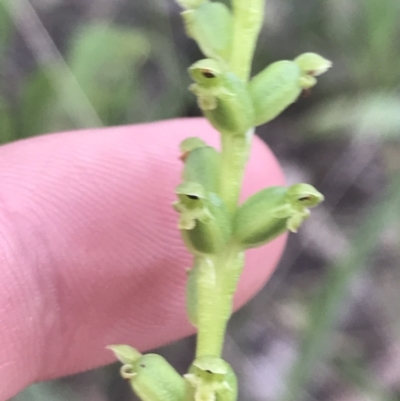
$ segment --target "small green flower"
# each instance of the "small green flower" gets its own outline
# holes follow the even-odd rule
[[[233,236],[238,243],[245,248],[250,248],[259,246],[273,239],[288,230],[295,233],[303,221],[309,217],[310,213],[308,208],[315,207],[324,200],[324,196],[312,186],[308,184],[296,184],[288,188],[284,187],[270,187],[259,192],[251,197],[239,208],[234,217],[233,226]]]

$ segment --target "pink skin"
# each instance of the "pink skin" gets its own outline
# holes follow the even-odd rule
[[[182,163],[179,159],[178,143],[187,136],[200,136],[214,146],[218,143],[217,133],[202,119],[181,119],[141,125],[52,134],[13,143],[0,148],[0,397],[1,401],[6,400],[33,382],[76,372],[112,362],[114,358],[105,345],[126,342],[143,351],[173,341],[194,332],[187,320],[184,306],[185,268],[191,265],[191,257],[185,249],[176,228],[177,214],[171,208],[175,188],[179,182]],[[238,308],[257,292],[270,276],[281,255],[285,241],[284,235],[263,248],[248,252],[246,267],[234,302]],[[253,147],[244,187],[246,197],[262,187],[284,184],[283,175],[273,154],[257,139]]]

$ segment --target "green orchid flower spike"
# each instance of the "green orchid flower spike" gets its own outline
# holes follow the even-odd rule
[[[330,69],[332,62],[315,53],[303,53],[291,60],[276,61],[251,78],[251,63],[257,38],[262,26],[265,0],[231,0],[231,8],[219,1],[199,0],[176,0],[183,9],[182,16],[187,34],[196,42],[204,57],[187,69],[193,81],[189,89],[196,96],[199,107],[212,126],[220,133],[221,143],[220,150],[215,149],[196,137],[190,137],[181,142],[180,149],[183,168],[181,180],[175,191],[176,199],[172,206],[177,213],[177,225],[186,246],[193,258],[192,266],[187,271],[186,300],[188,318],[197,330],[196,356],[187,373],[182,376],[161,356],[154,354],[143,355],[128,345],[115,345],[109,347],[122,363],[121,375],[130,382],[132,388],[142,401],[237,401],[237,379],[232,367],[221,358],[227,324],[232,312],[233,299],[244,264],[244,256],[247,249],[261,246],[287,231],[296,232],[310,214],[310,209],[320,204],[324,199],[323,195],[310,184],[296,184],[288,187],[278,186],[267,188],[255,194],[239,206],[239,198],[245,165],[248,159],[255,127],[271,121],[298,99],[302,92],[316,86],[318,76]]]

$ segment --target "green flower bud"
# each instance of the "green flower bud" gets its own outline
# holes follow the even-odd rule
[[[114,345],[109,347],[124,364],[121,369],[122,378],[128,379],[132,388],[138,397],[143,401],[183,401],[185,396],[186,388],[186,383],[182,376],[162,357],[156,354],[151,354],[143,355],[133,348],[126,345]]]
[[[237,211],[234,217],[233,226],[233,236],[236,241],[245,248],[251,248],[259,246],[268,242],[288,230],[296,232],[304,220],[309,217],[310,211],[307,209],[316,206],[324,200],[324,196],[312,186],[307,184],[296,184],[288,188],[284,187],[273,187],[267,188],[257,193],[244,202]]]
[[[218,131],[235,135],[243,135],[252,127],[253,119],[253,109],[252,102],[244,82],[232,73],[224,70],[218,61],[210,59],[205,59],[197,62],[189,68],[189,72],[195,83],[190,86],[190,90],[196,94],[199,106],[208,120]]]
[[[197,148],[205,147],[208,146],[205,141],[204,142],[201,138],[195,137],[188,137],[180,143],[180,150],[183,154],[188,153]]]
[[[219,180],[219,176],[220,154],[212,147],[208,146],[205,146],[194,149],[188,153],[185,161],[185,165],[183,173],[183,182],[195,182],[201,184],[207,191],[211,192],[218,193]]]
[[[249,91],[252,98],[255,118],[254,125],[260,125],[270,121],[276,117],[291,104],[297,100],[303,89],[308,89],[314,86],[317,82],[315,77],[325,72],[331,67],[332,63],[328,60],[314,53],[304,53],[299,56],[293,61],[284,60],[273,63],[258,74],[249,82]]]
[[[237,397],[237,381],[235,373],[229,364],[222,359],[214,356],[203,356],[195,359],[189,370],[189,373],[184,376],[188,384],[187,396],[186,400],[207,401],[211,400],[222,401],[236,401]]]
[[[228,61],[229,58],[232,34],[232,16],[230,10],[224,4],[217,2],[208,2],[201,4],[198,8],[192,9],[182,12],[182,15],[188,36],[195,40],[203,53],[206,57]]]
[[[332,62],[315,53],[308,52],[310,53],[303,53],[293,60],[300,68],[303,74],[315,77],[320,75],[326,72],[332,66]]]
[[[301,71],[298,65],[292,61],[283,60],[273,63],[250,80],[248,87],[253,102],[254,112],[254,125],[258,126],[270,121],[276,117],[291,104],[296,101],[303,89],[300,85]]]
[[[229,214],[223,201],[214,192],[207,193],[202,185],[194,182],[185,182],[179,186],[176,190],[179,200],[173,204],[175,210],[180,213],[180,217],[178,226],[181,230],[182,236],[188,249],[194,254],[215,254],[221,247],[225,245],[229,238],[231,233],[231,224]]]

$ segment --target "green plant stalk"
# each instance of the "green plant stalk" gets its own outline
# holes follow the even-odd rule
[[[233,72],[244,81],[248,80],[250,75],[253,56],[258,36],[262,27],[264,16],[265,0],[233,0],[232,5],[234,18],[233,23],[233,33],[230,66]]]
[[[232,312],[232,304],[238,281],[244,265],[243,253],[234,244],[230,243],[224,249],[212,258],[212,265],[208,268],[200,269],[198,283],[198,332],[196,350],[196,358],[205,355],[221,356],[227,324]],[[257,39],[263,20],[264,0],[234,0],[232,5],[234,14],[232,56],[230,69],[246,82],[249,80],[252,60]],[[254,127],[239,135],[228,132],[221,132],[221,159],[220,182],[220,195],[232,215],[236,210],[241,189],[244,171],[249,156]]]
[[[233,244],[229,244],[224,251],[212,258],[211,264],[207,264],[203,263],[200,267],[199,276],[197,283],[198,299],[198,325],[199,329],[197,338],[196,357],[207,355],[220,356],[222,351],[226,328],[229,319],[232,313],[232,302],[239,278],[242,271],[244,262],[243,253]]]
[[[220,196],[225,202],[229,211],[233,214],[237,207],[240,194],[244,171],[249,155],[252,140],[254,132],[254,128],[252,128],[244,136],[234,136],[228,133],[221,133],[221,154],[220,189]]]

